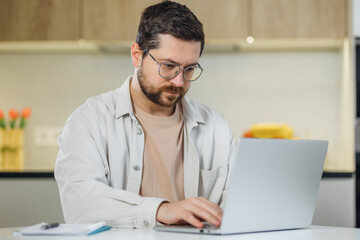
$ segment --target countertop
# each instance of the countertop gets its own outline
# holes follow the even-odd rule
[[[52,171],[43,171],[25,170],[27,171],[9,172],[4,172],[0,171],[0,178],[54,178],[54,172]],[[352,178],[355,174],[351,172],[323,172],[322,178]]]

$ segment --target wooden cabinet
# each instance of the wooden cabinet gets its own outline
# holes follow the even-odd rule
[[[348,0],[179,0],[179,2],[187,5],[197,16],[204,26],[205,34],[207,42],[216,41],[227,43],[231,41],[244,39],[251,34],[256,39],[269,39],[324,38],[342,38],[346,36]],[[37,40],[75,40],[82,39],[94,41],[120,41],[127,42],[135,40],[141,13],[146,7],[161,0],[106,0],[102,1],[96,0],[0,0],[0,41]]]
[[[257,38],[267,39],[272,38],[341,38],[345,37],[347,33],[346,29],[347,23],[347,0],[249,0],[250,17],[250,25],[249,34]]]
[[[83,0],[83,38],[87,40],[114,40],[135,41],[137,30],[140,19],[141,13],[147,6],[160,2],[159,0],[143,1],[119,0],[109,0],[105,1],[91,0]],[[229,0],[225,1],[217,0],[210,1],[188,0],[181,0],[177,2],[187,5],[204,25],[205,34],[207,39],[238,39],[247,37],[247,0]]]
[[[195,14],[203,24],[206,38],[207,41],[222,42],[244,39],[250,35],[258,39],[270,39],[274,38],[278,39],[317,38],[342,38],[346,36],[347,18],[347,0],[222,0],[179,0],[177,1],[188,6]],[[161,1],[158,0],[145,1],[115,0],[99,1],[95,0],[83,0],[83,10],[82,14],[83,24],[83,38],[87,40],[106,40],[135,41],[137,29],[141,13],[147,6]]]
[[[246,38],[248,35],[248,0],[214,0],[208,1],[200,0],[180,0],[179,2],[189,7],[203,24],[206,40],[237,40]]]
[[[108,0],[104,1],[94,0],[83,0],[82,13],[82,37],[86,40],[102,40],[125,41],[135,41],[139,22],[142,11],[148,6],[159,2],[159,0],[136,1],[128,0]]]
[[[79,0],[0,0],[0,41],[7,41],[38,40],[74,40],[79,39],[80,28],[79,23]]]

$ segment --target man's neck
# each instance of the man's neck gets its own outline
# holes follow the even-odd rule
[[[141,109],[146,112],[153,115],[163,117],[171,116],[174,112],[175,111],[175,107],[164,107],[154,103],[148,99],[142,91],[137,79],[133,78],[130,83],[130,93],[132,101],[133,105],[134,104]]]

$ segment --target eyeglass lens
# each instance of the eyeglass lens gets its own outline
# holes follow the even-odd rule
[[[169,79],[174,77],[178,74],[181,69],[179,66],[173,63],[163,62],[160,64],[159,73],[160,75],[165,78],[169,78]],[[202,69],[199,66],[195,65],[193,66],[192,66],[184,68],[184,79],[188,81],[193,81],[197,79],[200,75],[202,73]]]

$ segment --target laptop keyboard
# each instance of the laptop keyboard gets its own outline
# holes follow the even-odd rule
[[[218,229],[219,227],[213,225],[208,222],[203,222],[203,226],[204,224],[203,229]]]

